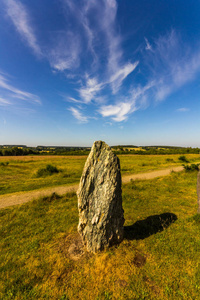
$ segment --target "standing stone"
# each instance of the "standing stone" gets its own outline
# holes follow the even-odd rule
[[[119,159],[105,142],[100,141],[96,141],[93,145],[90,153],[85,164],[77,193],[78,199],[79,219],[78,230],[88,251],[93,252],[98,252],[111,245],[119,243],[123,240],[123,236],[124,232],[123,228],[124,220],[122,204],[121,177]]]
[[[199,170],[197,177],[197,189],[198,203],[198,213],[200,213],[200,172]]]

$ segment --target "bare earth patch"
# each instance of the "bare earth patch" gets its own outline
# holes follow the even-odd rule
[[[94,254],[89,253],[84,246],[80,235],[77,233],[75,234],[70,234],[61,239],[58,244],[58,251],[62,253],[64,257],[69,257],[71,260],[76,261],[80,260],[81,259],[86,259],[92,256]]]
[[[66,186],[59,186],[43,189],[26,192],[19,192],[0,196],[0,209],[15,205],[22,204],[37,198],[51,195],[53,193],[57,193],[55,194],[61,195],[65,194],[69,192],[75,192],[78,188],[78,184],[74,184],[76,185]],[[184,170],[183,166],[180,166],[176,167],[166,169],[150,172],[139,174],[126,175],[122,177],[122,183],[127,183],[131,181],[129,180],[146,180],[169,175],[172,171],[175,172],[179,172]]]

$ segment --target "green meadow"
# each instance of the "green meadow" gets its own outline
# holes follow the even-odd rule
[[[0,195],[22,191],[26,191],[62,185],[71,185],[79,182],[83,167],[87,157],[85,156],[14,156],[8,157],[0,156]],[[134,174],[153,171],[175,166],[183,164],[183,162],[179,160],[180,155],[175,155],[119,155],[122,175]],[[200,161],[200,154],[187,154],[186,157],[188,161],[192,163],[195,162]],[[39,171],[46,169],[45,168],[49,165],[57,168],[58,172],[51,174],[46,174]]]
[[[41,299],[70,300],[79,299],[83,300],[134,299],[199,299],[200,287],[200,216],[196,214],[197,210],[197,200],[196,187],[197,171],[172,173],[168,176],[145,181],[132,181],[122,186],[124,214],[125,218],[125,237],[122,243],[97,254],[84,253],[77,261],[72,258],[68,250],[73,243],[77,241],[77,227],[78,221],[77,198],[75,193],[70,193],[61,197],[55,194],[49,197],[37,199],[25,204],[0,210],[0,299],[10,300]],[[120,157],[123,174],[139,172],[140,166],[145,171],[159,169],[174,164],[181,164],[176,156],[137,157]],[[70,169],[69,162],[64,165],[65,157],[57,158],[53,162],[50,157],[40,161],[27,161],[10,161],[6,168],[21,164],[25,166],[31,164],[37,167],[32,169],[33,177],[37,169],[44,167],[49,163],[55,165],[58,169],[63,168],[62,172],[45,176],[51,178],[62,175]],[[75,170],[77,180],[81,173],[85,158],[74,158]],[[198,161],[198,157],[191,157],[186,155],[190,162]],[[171,158],[174,162],[167,160]]]

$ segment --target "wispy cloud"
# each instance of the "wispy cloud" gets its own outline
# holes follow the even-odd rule
[[[104,117],[111,117],[112,120],[116,122],[121,122],[127,120],[128,116],[132,113],[140,109],[144,109],[147,105],[148,107],[147,98],[151,97],[153,87],[154,87],[156,82],[152,81],[143,86],[139,86],[135,88],[129,88],[127,96],[123,96],[123,101],[118,101],[116,104],[112,105],[102,105],[99,110],[99,113]]]
[[[63,0],[71,13],[66,17],[75,19],[76,21],[74,25],[75,31],[74,33],[76,37],[76,27],[82,35],[87,37],[87,45],[84,47],[89,55],[88,50],[94,59],[90,60],[87,54],[87,69],[85,73],[93,73],[93,66],[95,65],[95,70],[100,72],[94,72],[102,75],[100,76],[88,75],[85,82],[82,79],[82,84],[78,91],[80,97],[84,103],[89,104],[93,100],[102,95],[104,89],[110,86],[113,94],[116,94],[129,74],[138,66],[138,60],[134,63],[128,62],[129,63],[123,61],[123,52],[121,44],[122,40],[120,35],[118,32],[116,24],[117,4],[116,0],[111,0],[89,1],[79,2],[79,5],[71,0]],[[104,63],[103,67],[104,71],[96,69],[97,67],[102,68],[98,63],[103,57]],[[80,44],[82,42],[79,38]],[[93,17],[95,14],[95,20]],[[103,51],[99,50],[103,48]]]
[[[69,16],[76,20],[76,27],[75,25],[74,28],[73,34],[77,35],[78,30],[79,33],[81,30],[81,34],[86,37],[87,41],[87,44],[85,50],[90,52],[93,58],[92,65],[96,65],[98,62],[98,57],[95,50],[94,44],[95,36],[95,32],[90,24],[88,15],[91,7],[92,6],[94,5],[94,1],[87,1],[81,2],[77,5],[73,0],[63,0],[63,3],[66,4],[70,12],[70,16],[69,14],[65,17],[69,20]],[[77,30],[76,32],[75,26]],[[80,45],[79,43],[79,47],[80,49]]]
[[[129,115],[137,110],[146,108],[151,101],[162,101],[184,85],[195,79],[200,70],[200,48],[193,49],[186,46],[180,35],[173,29],[164,35],[149,41],[145,36],[142,43],[143,51],[143,56],[139,61],[133,53],[129,56],[123,52],[123,41],[117,21],[117,13],[118,5],[116,0],[87,0],[83,1],[65,0],[60,1],[64,6],[63,13],[65,17],[65,25],[61,30],[48,32],[46,40],[40,43],[35,30],[34,21],[28,8],[18,0],[3,0],[6,7],[7,14],[25,43],[30,47],[36,56],[41,57],[47,60],[54,73],[63,72],[67,78],[74,82],[74,90],[71,95],[63,96],[66,101],[87,106],[95,104],[96,110],[102,117],[109,118],[116,122],[125,121]],[[15,87],[5,76],[0,74],[0,88],[10,93],[5,96],[2,92],[2,99],[0,105],[6,105],[6,101],[12,102],[14,98],[36,103],[40,103],[39,97]],[[84,123],[89,121],[90,117],[84,116],[79,108],[70,107],[69,110],[78,121]],[[139,80],[135,77],[140,71]],[[136,78],[135,83],[132,78]]]
[[[29,9],[23,4],[18,0],[3,0],[6,8],[7,14],[11,20],[17,32],[18,32],[25,43],[30,47],[37,57],[44,58],[48,60],[52,68],[58,71],[61,71],[73,69],[79,66],[80,42],[80,37],[70,30],[66,30],[55,32],[50,45],[43,45],[39,42],[34,30],[34,25],[31,19],[31,15]],[[48,34],[51,41],[50,32],[49,34]]]
[[[97,99],[97,94],[103,90],[109,85],[111,85],[111,88],[113,92],[113,94],[116,94],[122,84],[123,80],[125,80],[128,75],[134,71],[137,66],[139,62],[138,61],[133,64],[129,63],[122,68],[123,69],[118,69],[117,73],[115,73],[106,81],[98,82],[97,78],[88,78],[87,76],[86,85],[78,89],[78,91],[83,102],[87,104],[89,103],[96,98]]]
[[[81,48],[80,47],[80,42],[79,37],[73,34],[73,32],[69,31],[64,31],[57,33],[57,34],[53,43],[52,48],[47,55],[47,57],[52,67],[53,68],[59,71],[69,70],[74,69],[78,67],[80,62],[79,57]]]
[[[170,32],[165,35],[158,38],[152,47],[152,51],[149,51],[148,62],[149,60],[149,69],[150,73],[149,77],[153,78],[157,82],[156,87],[154,91],[156,100],[164,100],[171,94],[186,84],[193,80],[200,71],[200,50],[198,46],[195,50],[185,45],[180,36],[175,30],[171,30]]]
[[[180,108],[175,111],[179,112],[188,112],[189,110],[189,108],[188,108],[182,107],[184,108]]]
[[[122,84],[123,80],[126,79],[126,78],[129,74],[133,72],[139,63],[138,61],[134,63],[135,64],[129,63],[123,66],[123,68],[117,70],[117,72],[112,75],[111,75],[109,84],[110,83],[111,83],[113,92],[115,94],[119,89]]]
[[[123,54],[121,46],[121,37],[116,31],[116,25],[115,23],[117,11],[117,4],[115,0],[110,1],[108,0],[106,3],[104,18],[105,30],[107,37],[108,46],[109,50],[108,66],[109,68],[111,73],[117,71],[119,67],[119,62],[122,57]]]
[[[69,111],[71,111],[73,116],[81,123],[87,123],[88,121],[88,117],[84,116],[77,108],[71,107],[70,106]]]
[[[41,104],[41,102],[38,96],[33,94],[19,89],[10,84],[8,80],[5,76],[0,74],[0,88],[1,92],[4,91],[4,94],[6,90],[7,91],[10,92],[6,94],[6,95],[8,99],[4,101],[8,101],[9,105],[12,101],[10,100],[14,98],[30,102],[40,104]]]
[[[64,99],[65,101],[69,102],[78,103],[82,103],[82,101],[74,98],[67,95],[61,94],[61,95]]]
[[[145,37],[144,37],[146,44],[146,45],[145,49],[148,50],[152,51],[152,47],[147,38]]]
[[[0,106],[6,106],[11,105],[11,102],[6,99],[5,99],[2,97],[0,97]]]
[[[87,104],[91,102],[91,100],[94,100],[94,97],[98,94],[96,93],[100,92],[105,84],[103,83],[98,83],[98,80],[95,78],[88,78],[86,81],[86,85],[78,90],[81,98],[82,98],[83,102]]]
[[[42,52],[36,38],[30,18],[28,12],[26,8],[20,1],[14,0],[3,0],[6,6],[7,10],[7,15],[9,16],[15,27],[18,32],[23,39],[34,52],[37,56],[42,56]]]
[[[66,28],[61,31],[53,32],[48,45],[40,45],[33,28],[30,11],[18,0],[4,0],[7,9],[7,13],[14,25],[16,29],[23,39],[36,54],[42,56],[47,59],[54,70],[62,72],[66,70],[72,72],[67,74],[69,79],[69,75],[73,80],[74,74],[72,73],[80,67],[83,74],[92,74],[81,78],[81,86],[75,90],[78,92],[78,97],[68,97],[68,101],[76,103],[81,103],[89,105],[93,101],[102,105],[102,98],[105,103],[105,96],[108,91],[109,86],[113,95],[117,95],[126,78],[135,70],[139,62],[137,61],[133,63],[124,61],[122,46],[122,39],[118,31],[116,23],[117,8],[118,8],[116,0],[84,1],[75,2],[71,0],[62,0],[63,4],[67,5],[66,16]],[[31,98],[31,94],[16,89],[4,80],[0,84],[9,90],[13,92],[13,96],[26,100]],[[77,119],[85,122],[85,117],[76,109],[69,109]],[[122,105],[123,110],[121,115],[112,118],[118,120],[124,120],[127,114],[124,110],[124,105]],[[83,66],[85,53],[87,57],[86,68]],[[103,66],[98,62],[104,60]],[[71,31],[67,28],[73,28]],[[96,76],[93,75],[95,70]],[[120,104],[113,104],[118,106]]]

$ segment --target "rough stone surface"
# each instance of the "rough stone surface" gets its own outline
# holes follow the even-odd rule
[[[200,172],[199,170],[197,177],[197,189],[198,203],[198,213],[200,213]]]
[[[114,154],[110,148],[105,142],[97,141],[93,145],[90,153],[85,164],[77,193],[78,199],[79,219],[78,230],[88,251],[93,252],[98,252],[111,245],[119,243],[123,240],[124,230],[123,228],[124,220],[122,204],[121,179],[120,165],[118,157]]]

